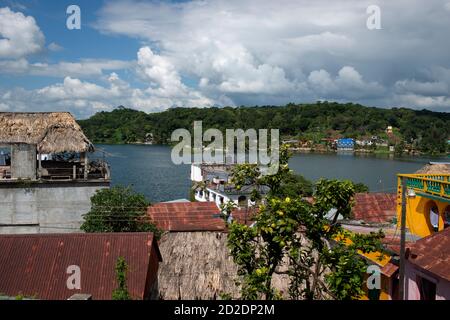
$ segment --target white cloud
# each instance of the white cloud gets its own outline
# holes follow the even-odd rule
[[[50,51],[57,52],[64,50],[64,48],[56,43],[54,42],[53,42],[49,44],[48,48]]]
[[[409,107],[412,105],[420,109],[422,108],[427,109],[433,108],[436,109],[440,109],[444,111],[450,112],[450,98],[446,96],[440,96],[434,97],[426,96],[411,93],[400,95],[395,95],[393,102],[402,107]]]
[[[6,40],[12,42],[13,37],[18,44],[8,56],[0,54],[0,73],[30,75],[61,78],[56,84],[36,90],[10,89],[8,98],[1,102],[15,109],[36,107],[29,102],[36,98],[41,106],[72,109],[81,114],[107,109],[121,104],[147,111],[159,111],[174,106],[185,106],[278,104],[313,101],[320,99],[360,102],[371,105],[388,106],[399,105],[416,108],[430,107],[439,110],[449,110],[450,69],[445,68],[449,62],[450,43],[448,39],[449,20],[445,2],[434,0],[424,2],[420,0],[377,1],[382,10],[382,30],[369,31],[366,26],[366,8],[371,2],[352,0],[341,2],[294,0],[269,1],[255,0],[223,0],[172,2],[150,2],[130,0],[107,1],[100,11],[95,27],[103,33],[133,37],[144,44],[137,54],[137,60],[125,61],[108,59],[105,51],[105,59],[81,59],[77,61],[37,62],[26,56],[43,49],[44,38],[32,17],[9,11],[10,16],[27,20],[36,32],[28,32],[38,45],[25,49],[16,33]],[[143,85],[137,88],[121,79],[114,71],[134,71]],[[47,46],[49,50],[59,50],[58,44],[54,43]]]
[[[3,8],[0,8],[0,58],[18,58],[39,52],[43,49],[45,41],[44,36],[33,17],[27,16],[20,12],[13,12],[7,7]]]
[[[291,101],[311,101],[324,97],[337,100],[348,99],[389,106],[397,92],[395,83],[406,78],[414,78],[416,71],[430,68],[432,63],[436,65],[448,65],[448,54],[450,50],[447,32],[450,22],[440,0],[425,3],[419,0],[397,1],[380,0],[377,4],[382,8],[382,30],[369,31],[366,26],[366,7],[373,3],[357,0],[341,2],[294,0],[269,1],[251,0],[230,0],[192,1],[179,3],[149,2],[126,0],[108,3],[101,10],[96,27],[104,33],[124,35],[151,42],[156,50],[168,58],[178,74],[199,79],[199,90],[217,101],[219,96],[237,104],[272,103],[285,103]]]
[[[329,73],[323,69],[311,72],[308,78],[308,84],[311,91],[315,92],[323,98],[347,99],[349,100],[356,99],[369,98],[379,96],[384,92],[384,88],[376,82],[366,82],[360,73],[351,66],[345,66],[340,69],[336,77],[333,79]]]
[[[149,47],[142,47],[138,53],[138,70],[149,82],[150,86],[145,92],[152,97],[154,101],[147,103],[138,95],[135,96],[139,101],[141,105],[144,104],[148,107],[156,106],[155,103],[165,107],[178,106],[195,106],[204,107],[214,105],[213,101],[204,96],[199,92],[188,87],[182,83],[181,78],[171,61],[167,57],[155,54]]]
[[[0,60],[0,72],[12,74],[27,74],[37,76],[57,77],[62,78],[69,76],[70,77],[85,77],[102,76],[106,72],[116,70],[128,69],[134,66],[134,62],[132,61],[97,59],[83,59],[77,62],[68,62],[62,61],[54,64],[42,63],[30,63],[24,58],[14,60]]]
[[[147,47],[139,49],[137,67],[149,86],[145,89],[132,88],[128,83],[121,79],[118,74],[113,72],[105,80],[107,84],[103,85],[67,76],[62,82],[34,90],[28,90],[21,88],[16,88],[2,93],[3,108],[8,105],[14,105],[15,111],[34,110],[68,110],[80,117],[85,117],[102,110],[109,110],[119,105],[124,105],[148,112],[161,111],[174,106],[195,107],[204,107],[213,105],[214,101],[206,97],[201,93],[188,87],[182,83],[180,77],[174,67],[166,57],[155,54]]]
[[[422,95],[436,96],[440,96],[449,94],[449,84],[441,81],[430,81],[422,82],[418,81],[414,80],[400,80],[395,83],[396,92],[401,93],[414,93]]]

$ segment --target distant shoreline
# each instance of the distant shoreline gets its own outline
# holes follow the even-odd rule
[[[388,151],[356,150],[351,151],[343,151],[342,153],[360,155],[371,155],[375,156],[380,155],[396,157],[400,157],[404,156],[421,158],[426,157],[436,158],[443,157],[450,157],[450,153],[435,154],[417,153],[403,153],[400,155]],[[305,154],[309,153],[314,154],[339,154],[341,151],[336,150],[324,150],[305,148],[289,148],[290,151],[296,154]],[[94,142],[95,145],[124,145],[147,146],[160,146],[171,147],[174,146],[170,144],[166,144],[156,143],[158,144],[150,143],[137,142],[129,143],[112,143],[98,142]]]

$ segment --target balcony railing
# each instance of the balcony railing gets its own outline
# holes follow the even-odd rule
[[[39,172],[38,168],[38,175],[41,180],[109,180],[110,176],[110,172],[109,167],[107,163],[103,161],[94,161],[90,163],[86,168],[83,163],[77,162],[62,162],[49,161],[45,162],[42,162],[42,167]]]
[[[450,174],[398,174],[398,180],[399,186],[401,186],[401,179],[402,177],[406,179],[406,184],[407,188],[426,193],[446,198],[450,198]]]
[[[36,168],[36,179],[42,181],[64,181],[87,180],[95,180],[108,181],[110,178],[110,169],[107,163],[101,160],[90,161],[87,167],[83,163],[79,162],[51,161],[42,161],[41,168]],[[9,181],[13,182],[21,179],[15,179],[10,166],[0,166],[0,182],[7,182]]]

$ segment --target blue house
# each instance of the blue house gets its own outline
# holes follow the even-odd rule
[[[338,139],[337,144],[337,149],[340,150],[354,150],[354,146],[355,142],[354,139],[350,138],[346,138],[342,139]]]

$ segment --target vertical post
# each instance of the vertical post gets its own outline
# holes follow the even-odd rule
[[[406,231],[406,181],[405,177],[401,177],[402,195],[401,221],[401,228],[400,251],[400,259],[399,282],[399,300],[405,300],[405,253]]]
[[[87,153],[85,152],[82,153],[82,158],[84,158],[84,180],[87,180],[88,178],[88,160]]]
[[[76,165],[73,165],[73,175],[72,173],[73,177],[73,180],[76,180],[77,179],[76,170]]]
[[[38,152],[38,178],[41,179],[42,173],[42,163],[41,154],[42,153]]]

